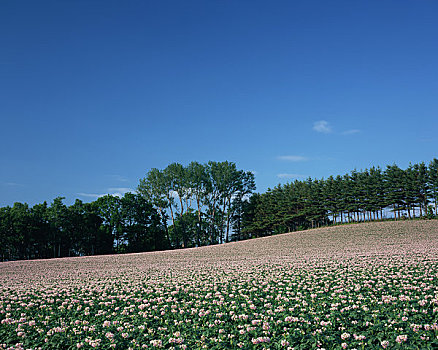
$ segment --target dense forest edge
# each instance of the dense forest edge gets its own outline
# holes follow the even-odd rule
[[[154,251],[211,245],[325,226],[370,221],[428,219],[437,218],[438,186],[438,158],[428,163],[411,164],[404,170],[395,165],[388,165],[385,170],[375,167],[361,171],[354,170],[345,175],[331,176],[326,179],[314,179],[298,180],[269,189],[264,193],[256,193],[254,173],[238,170],[235,163],[210,161],[206,164],[192,162],[187,167],[174,162],[162,170],[152,168],[139,183],[136,193],[127,193],[122,197],[105,195],[90,203],[85,203],[78,199],[70,207],[63,203],[64,197],[56,197],[50,205],[46,202],[30,207],[26,202],[0,208],[0,261]]]

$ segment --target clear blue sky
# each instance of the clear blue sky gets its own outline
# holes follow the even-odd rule
[[[172,162],[234,161],[240,169],[255,171],[258,192],[284,182],[303,177],[322,178],[376,165],[384,166],[395,163],[404,168],[411,162],[428,162],[438,155],[438,2],[434,0],[318,1],[87,1],[6,1],[0,3],[0,206],[11,205],[17,201],[33,204],[65,195],[68,205],[76,198],[91,202],[97,195],[121,193],[134,188],[150,168],[163,168]]]

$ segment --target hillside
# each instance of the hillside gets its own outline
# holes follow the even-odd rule
[[[11,345],[23,343],[27,346],[61,343],[68,348],[106,346],[116,343],[116,348],[143,345],[150,347],[203,348],[220,348],[285,347],[306,348],[312,344],[334,348],[358,347],[366,343],[374,347],[403,343],[404,348],[427,348],[436,344],[438,300],[438,220],[369,223],[316,229],[221,245],[174,251],[0,263],[0,343]]]

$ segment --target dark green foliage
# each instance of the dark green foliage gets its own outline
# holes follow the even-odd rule
[[[235,163],[210,161],[206,164],[192,162],[187,167],[175,162],[162,170],[152,168],[140,182],[136,194],[127,193],[121,198],[109,195],[104,196],[91,203],[84,203],[78,199],[72,206],[65,205],[62,197],[56,197],[50,205],[45,202],[31,208],[25,203],[16,203],[11,207],[0,208],[0,260],[47,258],[160,250],[202,246],[265,236],[333,224],[378,220],[389,218],[399,219],[430,218],[436,217],[438,208],[438,159],[433,159],[427,167],[424,163],[411,165],[404,170],[395,165],[387,166],[385,171],[377,167],[319,180],[310,178],[277,186],[262,194],[253,193],[255,186],[254,174],[237,169]]]
[[[139,252],[157,250],[161,250],[165,248],[164,228],[159,215],[152,205],[141,196],[137,194],[127,193],[121,199],[121,214],[123,235],[125,243],[123,248],[127,252]]]
[[[167,231],[169,245],[173,248],[181,248],[216,244],[230,241],[234,222],[242,220],[235,215],[243,215],[242,208],[236,204],[246,200],[255,188],[254,174],[237,169],[233,162],[215,162],[211,161],[206,164],[194,162],[185,167],[177,163],[172,163],[163,170],[153,169],[141,180],[137,190],[139,194],[153,203],[167,225],[166,218],[170,221]]]
[[[438,203],[438,159],[435,158],[430,162],[428,170],[429,176],[429,178],[431,198],[433,202],[434,206],[434,214],[437,215]]]
[[[384,172],[379,168],[373,167],[360,172],[354,170],[344,176],[330,177],[326,180],[315,180],[309,179],[277,186],[263,194],[257,195],[251,205],[246,205],[246,211],[241,215],[247,219],[238,223],[238,237],[246,238],[257,237],[310,228],[318,227],[332,223],[337,224],[376,220],[382,220],[388,215],[396,219],[413,218],[417,217],[428,218],[434,217],[437,213],[438,191],[438,160],[434,159],[427,168],[424,163],[411,165],[405,170],[400,169],[396,164],[388,166]],[[432,202],[433,206],[428,205]]]
[[[68,207],[63,202],[63,197],[57,197],[49,207],[46,202],[29,208],[27,204],[15,203],[13,207],[0,208],[0,260],[6,260],[46,258],[106,254],[121,252],[134,252],[166,249],[165,236],[165,230],[159,215],[152,205],[139,195],[128,193],[123,197],[105,196],[92,203],[84,203],[77,199],[74,204]]]

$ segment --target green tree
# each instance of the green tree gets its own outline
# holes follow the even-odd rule
[[[390,166],[388,165],[384,175],[385,177],[385,183],[386,197],[388,200],[387,204],[392,206],[392,210],[394,214],[394,217],[396,220],[401,218],[401,212],[405,207],[405,192],[403,187],[403,183],[405,183],[404,177],[405,175],[404,171],[395,164]]]
[[[112,252],[113,244],[113,237],[109,229],[103,224],[104,220],[100,215],[99,210],[98,203],[94,202],[90,203],[83,203],[81,200],[77,199],[73,205],[68,207],[69,223],[69,230],[73,239],[73,242],[71,248],[71,254],[76,255],[89,255],[108,254]]]
[[[373,213],[375,219],[379,219],[379,214],[381,219],[383,219],[383,209],[386,205],[387,200],[385,196],[385,189],[384,176],[380,167],[373,167],[369,169],[370,179],[370,198],[369,202],[371,210]]]
[[[430,197],[432,200],[434,204],[435,212],[435,216],[438,215],[437,209],[438,207],[438,159],[434,158],[430,163],[428,169],[430,189]]]
[[[428,170],[424,162],[418,164],[414,164],[413,169],[414,174],[415,178],[414,183],[416,194],[416,202],[418,205],[420,213],[420,217],[427,214],[427,211],[429,200],[430,191],[429,186]]]
[[[134,194],[127,192],[121,199],[121,213],[126,249],[127,252],[139,252],[157,250],[162,250],[165,246],[165,231],[158,213],[156,209],[139,194]]]
[[[20,259],[28,259],[30,254],[29,253],[29,248],[31,221],[30,211],[28,205],[25,203],[21,203],[15,202],[11,210],[13,221],[13,233],[15,240],[17,257]]]
[[[34,258],[48,258],[51,256],[50,251],[50,234],[51,228],[49,220],[49,209],[46,201],[41,204],[36,204],[31,208],[32,224],[32,233],[35,244],[33,254]]]
[[[50,228],[51,236],[51,245],[53,252],[53,257],[59,257],[66,256],[65,252],[69,244],[68,239],[68,211],[67,206],[63,203],[64,197],[58,197],[53,200],[48,210],[48,218],[50,223],[51,229]]]
[[[158,211],[161,221],[164,226],[166,234],[167,245],[170,249],[171,245],[167,222],[169,216],[167,215],[166,211],[169,210],[171,214],[170,216],[173,225],[174,221],[174,218],[172,206],[174,199],[170,194],[169,184],[163,171],[153,168],[147,174],[145,178],[141,179],[138,187],[137,188],[137,193],[154,206]]]
[[[211,184],[207,166],[196,162],[191,162],[187,168],[188,185],[191,190],[191,194],[196,204],[197,217],[196,234],[196,242],[197,246],[206,245],[208,237],[203,233],[205,224],[203,218],[203,207],[206,202],[206,199],[211,188]]]
[[[14,259],[16,243],[15,245],[14,235],[13,218],[12,219],[11,207],[7,206],[7,207],[0,208],[0,252],[2,261]]]
[[[95,201],[95,207],[99,215],[102,219],[105,231],[112,236],[112,240],[115,245],[115,252],[117,253],[124,238],[123,235],[124,234],[123,229],[121,207],[121,203],[120,198],[110,195],[106,195],[99,198]]]

